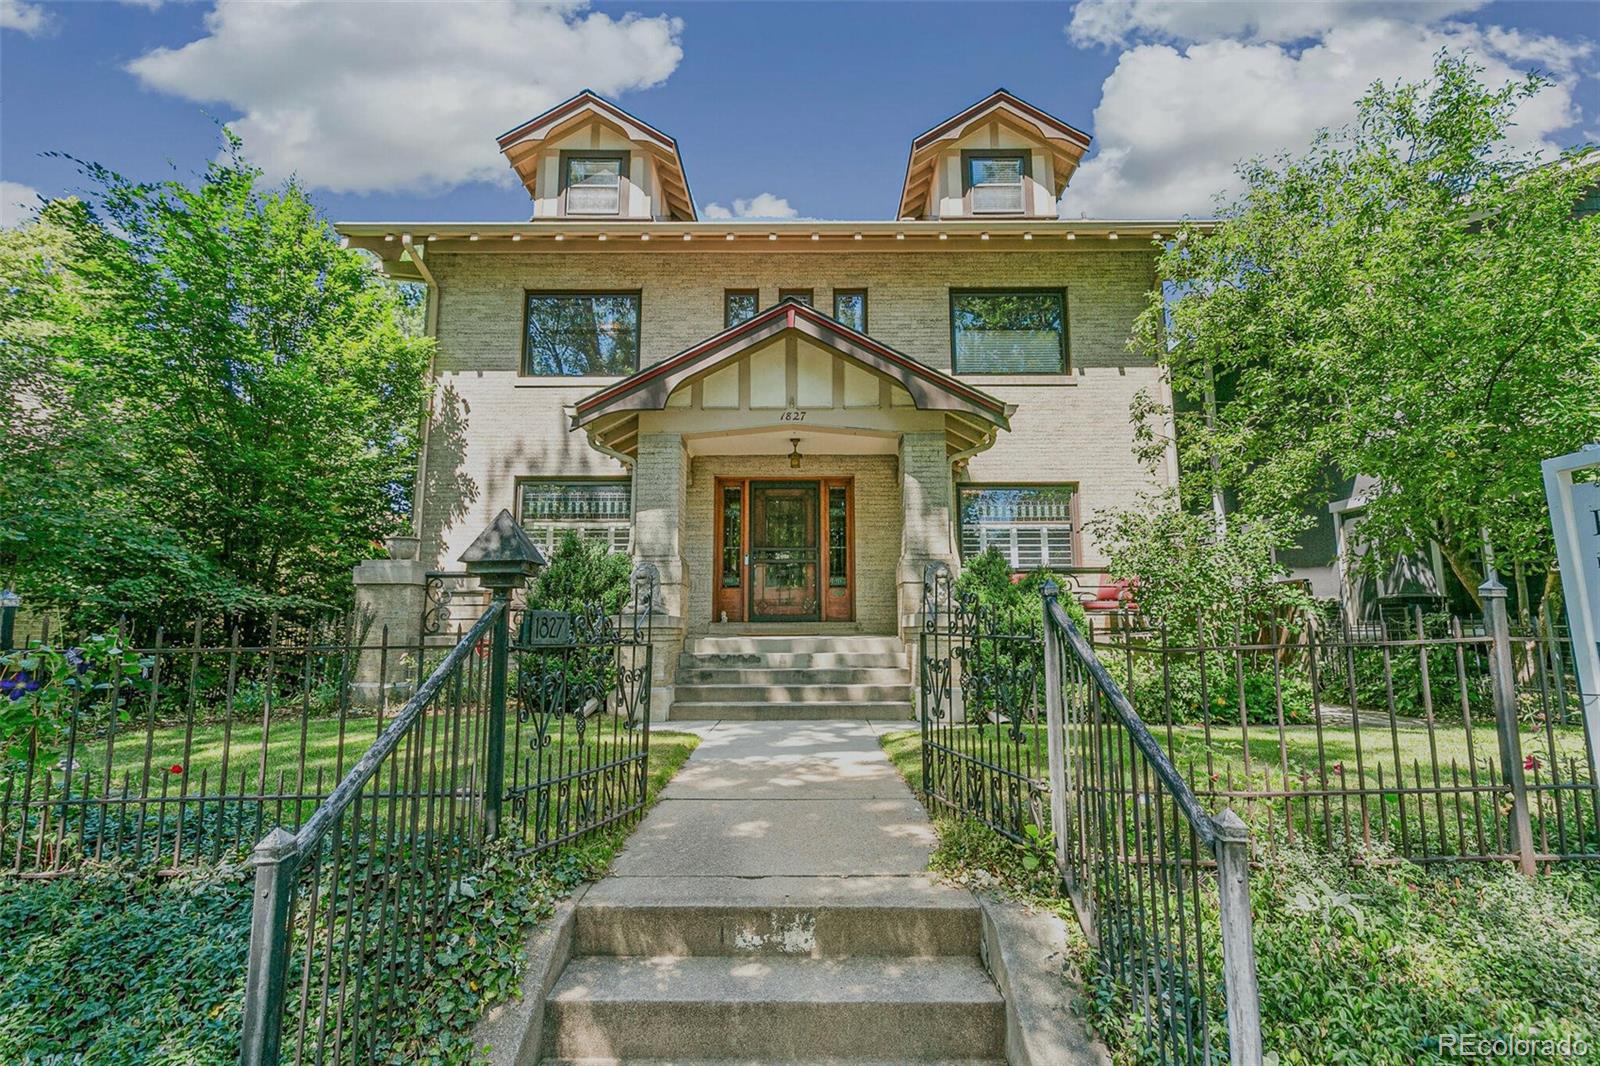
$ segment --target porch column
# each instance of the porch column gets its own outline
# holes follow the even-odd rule
[[[898,570],[900,630],[910,646],[914,641],[914,635],[919,625],[924,567],[931,562],[942,561],[956,571],[958,564],[952,540],[953,479],[944,432],[902,433],[900,448],[900,471],[903,514],[902,551]]]
[[[633,552],[635,563],[649,562],[657,568],[660,578],[657,613],[652,623],[653,667],[652,717],[663,718],[670,709],[678,657],[682,650],[685,621],[690,607],[691,590],[684,555],[685,525],[689,462],[681,433],[645,433],[639,435],[633,480],[634,503]]]

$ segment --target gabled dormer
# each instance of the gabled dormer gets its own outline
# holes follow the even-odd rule
[[[499,147],[535,202],[534,219],[653,220],[694,221],[696,216],[676,140],[587,89],[499,137]]]
[[[1090,143],[1090,136],[1001,89],[914,139],[897,217],[904,219],[1017,218],[1056,218],[1058,199]]]

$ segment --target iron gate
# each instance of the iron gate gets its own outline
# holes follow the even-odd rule
[[[629,821],[642,811],[647,794],[652,657],[650,621],[655,582],[650,574],[638,574],[631,613],[610,613],[598,606],[575,612],[522,610],[509,647],[508,704],[513,713],[508,723],[505,803],[526,851],[543,852],[601,828]]]

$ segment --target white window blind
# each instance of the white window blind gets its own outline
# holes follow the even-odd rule
[[[990,548],[999,551],[1015,571],[1074,566],[1073,488],[1069,486],[1038,486],[1022,488],[962,488],[960,493],[961,545],[963,559],[970,559]]]

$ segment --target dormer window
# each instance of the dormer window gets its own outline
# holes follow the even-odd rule
[[[617,215],[621,213],[622,182],[628,173],[628,155],[621,152],[592,153],[563,152],[561,156],[561,173],[567,215]]]
[[[965,192],[971,195],[971,209],[974,214],[1021,214],[1025,209],[1025,182],[1030,173],[1030,154],[1026,152],[969,152],[963,152]]]

